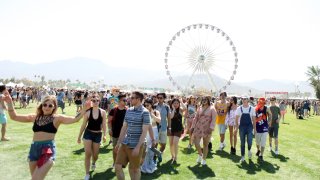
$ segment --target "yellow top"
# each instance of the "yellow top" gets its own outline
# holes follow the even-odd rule
[[[216,124],[225,124],[225,122],[227,111],[227,103],[225,103],[217,102],[215,108],[216,106],[217,115],[216,120]]]

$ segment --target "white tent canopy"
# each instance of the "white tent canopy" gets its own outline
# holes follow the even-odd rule
[[[10,83],[6,84],[7,87],[12,87],[16,86],[16,84],[12,82],[8,82]]]
[[[1,83],[0,81],[0,85],[3,85],[2,81]]]
[[[17,83],[17,87],[23,87],[24,85],[22,82],[18,84]]]

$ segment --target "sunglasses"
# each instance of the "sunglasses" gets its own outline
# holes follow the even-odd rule
[[[47,103],[41,105],[46,108],[46,107],[53,108],[55,106],[51,104],[45,104]]]
[[[131,99],[137,99],[137,97],[133,96],[131,96]]]
[[[100,102],[100,100],[96,100],[95,99],[91,100],[93,103]]]
[[[118,90],[114,91],[117,92],[121,92]]]

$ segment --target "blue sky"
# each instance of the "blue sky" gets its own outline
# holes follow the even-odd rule
[[[182,28],[191,24],[202,23],[210,24],[219,27],[229,35],[237,48],[239,60],[239,69],[235,80],[241,82],[261,79],[294,80],[305,80],[305,73],[307,66],[320,64],[319,46],[320,38],[320,1],[303,0],[299,1],[275,0],[262,1],[254,0],[233,1],[229,0],[223,1],[210,0],[206,1],[200,0],[188,1],[178,0],[172,1],[168,0],[156,1],[139,0],[133,1],[106,1],[58,0],[54,1],[44,0],[27,1],[7,0],[0,0],[0,60],[9,60],[34,63],[47,62],[77,57],[87,57],[101,60],[112,66],[121,66],[136,67],[137,63],[148,69],[164,70],[164,55],[166,46],[173,35]]]

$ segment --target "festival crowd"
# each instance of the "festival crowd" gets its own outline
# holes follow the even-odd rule
[[[84,165],[85,173],[84,180],[90,179],[90,169],[94,171],[99,155],[100,144],[110,139],[109,144],[113,145],[112,155],[114,168],[118,179],[126,179],[123,170],[128,164],[130,179],[141,179],[141,173],[153,173],[161,164],[166,147],[170,150],[172,164],[179,164],[179,142],[189,135],[188,149],[195,147],[198,156],[194,162],[206,166],[208,152],[212,150],[212,133],[216,130],[219,134],[219,145],[218,150],[223,151],[227,145],[227,139],[229,139],[230,155],[236,155],[238,134],[240,138],[240,152],[241,158],[240,163],[244,162],[246,153],[250,160],[253,155],[251,150],[254,138],[258,152],[254,152],[260,162],[264,162],[264,153],[269,139],[269,150],[279,155],[279,143],[278,139],[280,122],[285,123],[285,115],[289,106],[291,106],[291,113],[295,113],[298,119],[308,118],[312,115],[320,115],[320,102],[305,100],[279,100],[274,96],[267,99],[263,97],[256,99],[244,95],[240,97],[229,97],[226,92],[221,92],[218,97],[188,95],[190,96],[169,96],[165,93],[147,94],[136,91],[129,93],[121,93],[119,88],[115,87],[107,91],[96,92],[58,89],[21,88],[0,86],[0,109],[1,141],[9,141],[9,138],[5,136],[6,132],[7,118],[4,111],[8,111],[10,119],[15,121],[33,123],[33,138],[28,156],[30,171],[32,179],[44,179],[54,163],[56,156],[56,147],[54,139],[60,125],[71,124],[83,119],[79,131],[77,142],[83,144],[85,152]],[[18,114],[14,107],[26,108],[30,102],[36,102],[38,106],[34,114]],[[66,104],[70,106],[74,103],[76,107],[75,116],[65,116],[65,108]],[[229,129],[229,137],[225,137],[226,130]],[[61,114],[57,112],[61,110]]]

